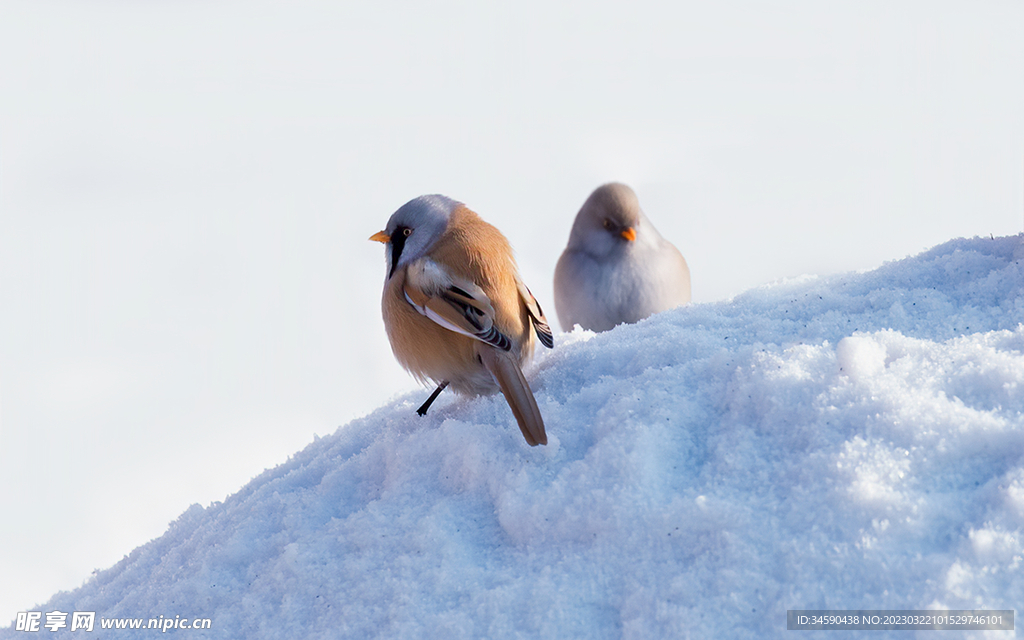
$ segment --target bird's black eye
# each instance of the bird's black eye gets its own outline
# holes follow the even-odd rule
[[[410,228],[403,228],[402,233],[405,237],[409,237],[412,233],[412,229]]]
[[[603,223],[604,228],[608,230],[612,230],[613,228],[613,224],[609,219],[605,219],[604,218]]]

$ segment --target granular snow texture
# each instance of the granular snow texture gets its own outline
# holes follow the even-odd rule
[[[737,638],[785,636],[788,609],[1012,609],[1024,600],[1024,252],[1021,237],[955,240],[868,273],[801,279],[755,289],[727,302],[693,305],[599,335],[578,330],[558,337],[558,346],[527,371],[548,427],[549,446],[527,447],[502,396],[466,400],[445,393],[425,419],[413,412],[426,392],[405,397],[314,442],[219,504],[190,507],[164,534],[71,592],[59,593],[36,611],[96,611],[96,637],[166,637],[156,630],[101,631],[101,618],[211,618],[210,630],[167,632],[193,638]],[[1013,637],[1014,632],[945,632],[942,637]],[[869,633],[872,638],[938,637],[892,631]],[[809,638],[834,636],[820,632],[790,632]],[[77,636],[66,628],[46,637]],[[25,637],[10,627],[0,637]]]

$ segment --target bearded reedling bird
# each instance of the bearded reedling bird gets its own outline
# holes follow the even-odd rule
[[[534,348],[534,331],[541,344],[553,348],[553,335],[537,302],[520,277],[507,238],[463,204],[440,195],[425,195],[409,201],[392,215],[385,229],[369,238],[386,244],[387,271],[382,300],[383,321],[396,359],[420,381],[431,380],[438,386],[417,412],[424,416],[432,402],[449,384],[457,393],[470,395],[491,394],[500,390],[508,403],[528,444],[533,445],[548,443],[542,417],[521,367]]]
[[[641,209],[636,195],[630,187],[620,183],[609,183],[598,188],[589,196],[576,216],[567,245],[556,266],[554,281],[555,307],[562,329],[568,331],[576,324],[596,332],[609,330],[619,324],[636,322],[653,314],[690,302],[690,274],[686,261],[676,247],[661,236]]]

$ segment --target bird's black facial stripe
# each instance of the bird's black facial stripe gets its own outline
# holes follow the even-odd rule
[[[388,277],[390,278],[395,272],[407,238],[411,230],[406,227],[397,227],[391,237],[391,263]]]

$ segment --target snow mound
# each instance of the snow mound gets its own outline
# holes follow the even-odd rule
[[[94,611],[99,618],[211,618],[210,630],[177,632],[198,638],[533,638],[781,637],[785,634],[787,609],[1012,609],[1024,600],[1024,256],[1021,237],[957,240],[867,273],[795,280],[758,288],[724,303],[693,305],[599,335],[578,331],[558,337],[559,345],[528,372],[549,429],[548,447],[528,448],[501,396],[466,400],[445,393],[425,419],[413,412],[424,394],[405,397],[320,439],[221,503],[188,509],[164,534],[71,592],[57,594],[38,611]],[[123,637],[154,637],[163,633],[131,630]],[[872,637],[908,637],[906,632],[873,632]],[[11,627],[1,637],[24,637]],[[76,635],[67,629],[46,636]]]

